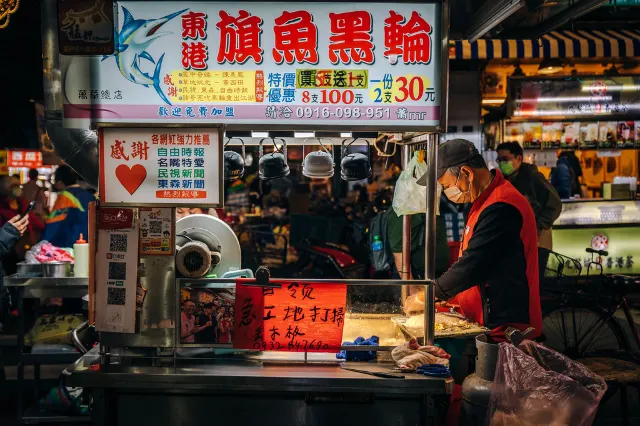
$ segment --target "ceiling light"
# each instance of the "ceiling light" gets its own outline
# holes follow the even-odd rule
[[[352,137],[352,133],[350,132],[341,132],[340,135],[340,137],[348,138]]]
[[[499,105],[504,103],[505,101],[505,99],[483,99],[482,102],[483,105]]]
[[[251,136],[254,138],[262,138],[269,137],[269,136],[268,132],[251,132]]]
[[[549,58],[543,60],[540,64],[538,70],[538,74],[544,75],[548,75],[555,74],[563,70],[563,61],[557,58]]]
[[[308,138],[313,137],[315,136],[314,132],[294,132],[294,137],[297,138]]]

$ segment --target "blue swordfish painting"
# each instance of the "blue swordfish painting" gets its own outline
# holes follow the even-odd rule
[[[127,80],[145,87],[152,86],[166,104],[172,105],[160,87],[160,74],[164,54],[156,61],[146,50],[154,40],[172,33],[168,32],[159,32],[160,27],[189,9],[185,9],[160,18],[146,20],[134,18],[127,8],[122,7],[124,18],[122,28],[116,39],[116,49],[114,54],[119,71]],[[150,75],[141,70],[140,66],[142,58],[155,64],[154,74]],[[102,61],[107,59],[111,56],[103,56]]]

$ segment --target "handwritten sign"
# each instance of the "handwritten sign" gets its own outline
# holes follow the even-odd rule
[[[197,129],[126,129],[108,128],[101,130],[100,157],[100,196],[102,202],[130,205],[152,204],[157,206],[194,205],[201,207],[215,207],[222,204],[222,145],[219,139],[220,134],[217,128]]]
[[[312,283],[301,283],[291,280],[271,281],[281,285],[281,288],[267,288],[248,286],[244,284],[252,280],[238,280],[236,286],[234,348],[267,351],[313,352],[338,352],[341,346],[343,329],[346,312],[346,284]]]

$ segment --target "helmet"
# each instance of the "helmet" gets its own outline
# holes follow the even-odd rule
[[[370,158],[370,146],[368,141],[364,139],[367,145],[367,154],[359,153],[348,153],[348,148],[358,139],[354,137],[352,141],[345,146],[345,143],[348,139],[343,140],[342,145],[341,176],[342,179],[348,181],[356,181],[369,178],[372,174],[372,170]]]
[[[332,153],[330,153],[321,141],[321,138],[317,138],[322,148],[322,150],[311,152],[304,158],[302,172],[304,176],[311,178],[331,178],[334,174],[334,166],[335,166]],[[303,157],[304,155],[304,146],[307,140],[303,141]]]
[[[237,139],[241,141],[242,145],[242,155],[234,151],[228,150],[224,150],[224,179],[228,181],[233,181],[242,177],[244,173],[244,169],[245,163],[244,159],[245,157],[245,147],[243,139],[230,137],[224,147],[226,147],[232,139]]]
[[[275,142],[275,138],[265,138],[259,141],[259,152],[260,156],[259,163],[259,177],[263,180],[269,180],[281,178],[289,175],[290,171],[287,161],[286,141],[283,139],[278,139],[282,142],[283,146],[282,150],[278,148]],[[275,149],[275,151],[265,155],[263,155],[263,147],[262,142],[267,139],[271,139]]]

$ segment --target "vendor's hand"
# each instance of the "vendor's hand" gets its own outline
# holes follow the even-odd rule
[[[205,325],[206,328],[207,326],[207,328],[212,326],[212,321],[208,321]]]
[[[20,215],[18,215],[10,219],[8,223],[15,227],[19,232],[21,236],[24,235],[24,234],[27,229],[29,222],[28,215],[25,215],[22,219]]]

